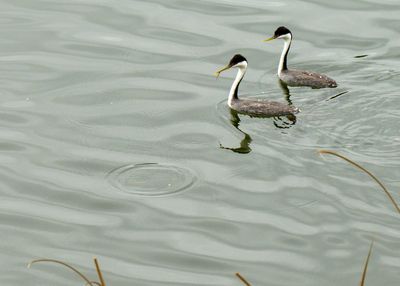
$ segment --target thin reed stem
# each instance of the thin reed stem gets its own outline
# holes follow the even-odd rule
[[[369,171],[357,163],[344,156],[333,151],[327,150],[318,150],[319,154],[328,154],[333,155],[342,159],[346,161],[359,169],[363,171],[370,176],[373,180],[377,182],[378,184],[386,194],[399,214],[400,212],[400,208],[392,196],[387,189],[379,179]]]
[[[98,258],[94,258],[94,261],[96,269],[99,279],[101,286],[106,286],[106,285],[103,278],[102,273],[99,266],[97,259]]]
[[[68,264],[64,262],[58,260],[50,259],[39,259],[31,261],[28,265],[28,269],[29,268],[35,263],[42,262],[48,262],[60,264],[70,269],[78,275],[85,281],[87,285],[94,286],[92,282],[83,274],[75,268]]]
[[[369,250],[364,267],[363,272],[360,283],[360,286],[364,286],[365,281],[366,277],[367,270],[370,258],[371,255],[374,242],[375,241],[372,241],[370,246]]]
[[[235,273],[236,276],[247,286],[251,286],[251,285],[243,276],[242,277],[240,273]]]

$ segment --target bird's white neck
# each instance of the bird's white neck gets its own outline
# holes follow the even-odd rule
[[[234,101],[239,99],[238,96],[238,91],[239,85],[246,72],[247,68],[247,63],[248,62],[244,61],[238,64],[237,65],[238,71],[235,79],[231,87],[229,94],[228,103],[229,107],[232,107],[232,105]]]
[[[282,72],[282,71],[287,69],[287,56],[290,46],[292,39],[292,37],[290,33],[287,34],[280,37],[283,39],[284,39],[284,45],[280,59],[278,69],[278,75],[280,76]]]

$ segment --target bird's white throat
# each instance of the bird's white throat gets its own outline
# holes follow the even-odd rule
[[[247,68],[247,63],[246,61],[242,61],[234,66],[234,67],[238,68],[238,71],[235,79],[231,87],[229,94],[228,103],[229,107],[233,107],[232,106],[233,101],[238,99],[238,86],[240,83],[246,72]]]
[[[281,76],[281,74],[284,68],[286,68],[285,66],[286,56],[290,47],[292,37],[290,33],[278,37],[284,40],[284,46],[281,55],[278,68],[278,76]]]

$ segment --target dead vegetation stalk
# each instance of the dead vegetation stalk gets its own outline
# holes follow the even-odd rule
[[[333,155],[342,159],[346,161],[364,172],[370,176],[374,181],[378,183],[378,184],[382,189],[390,200],[397,211],[399,214],[400,212],[400,208],[392,196],[387,189],[379,179],[369,171],[357,163],[346,157],[336,152],[328,150],[318,150],[319,154],[326,154]]]

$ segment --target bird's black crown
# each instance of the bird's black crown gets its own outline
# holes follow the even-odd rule
[[[290,30],[283,26],[279,26],[281,27],[278,27],[274,33],[274,36],[277,37],[290,33],[291,34]]]
[[[245,61],[247,62],[246,58],[243,56],[239,54],[235,54],[237,55],[234,55],[230,61],[229,66],[233,66],[241,62]]]

